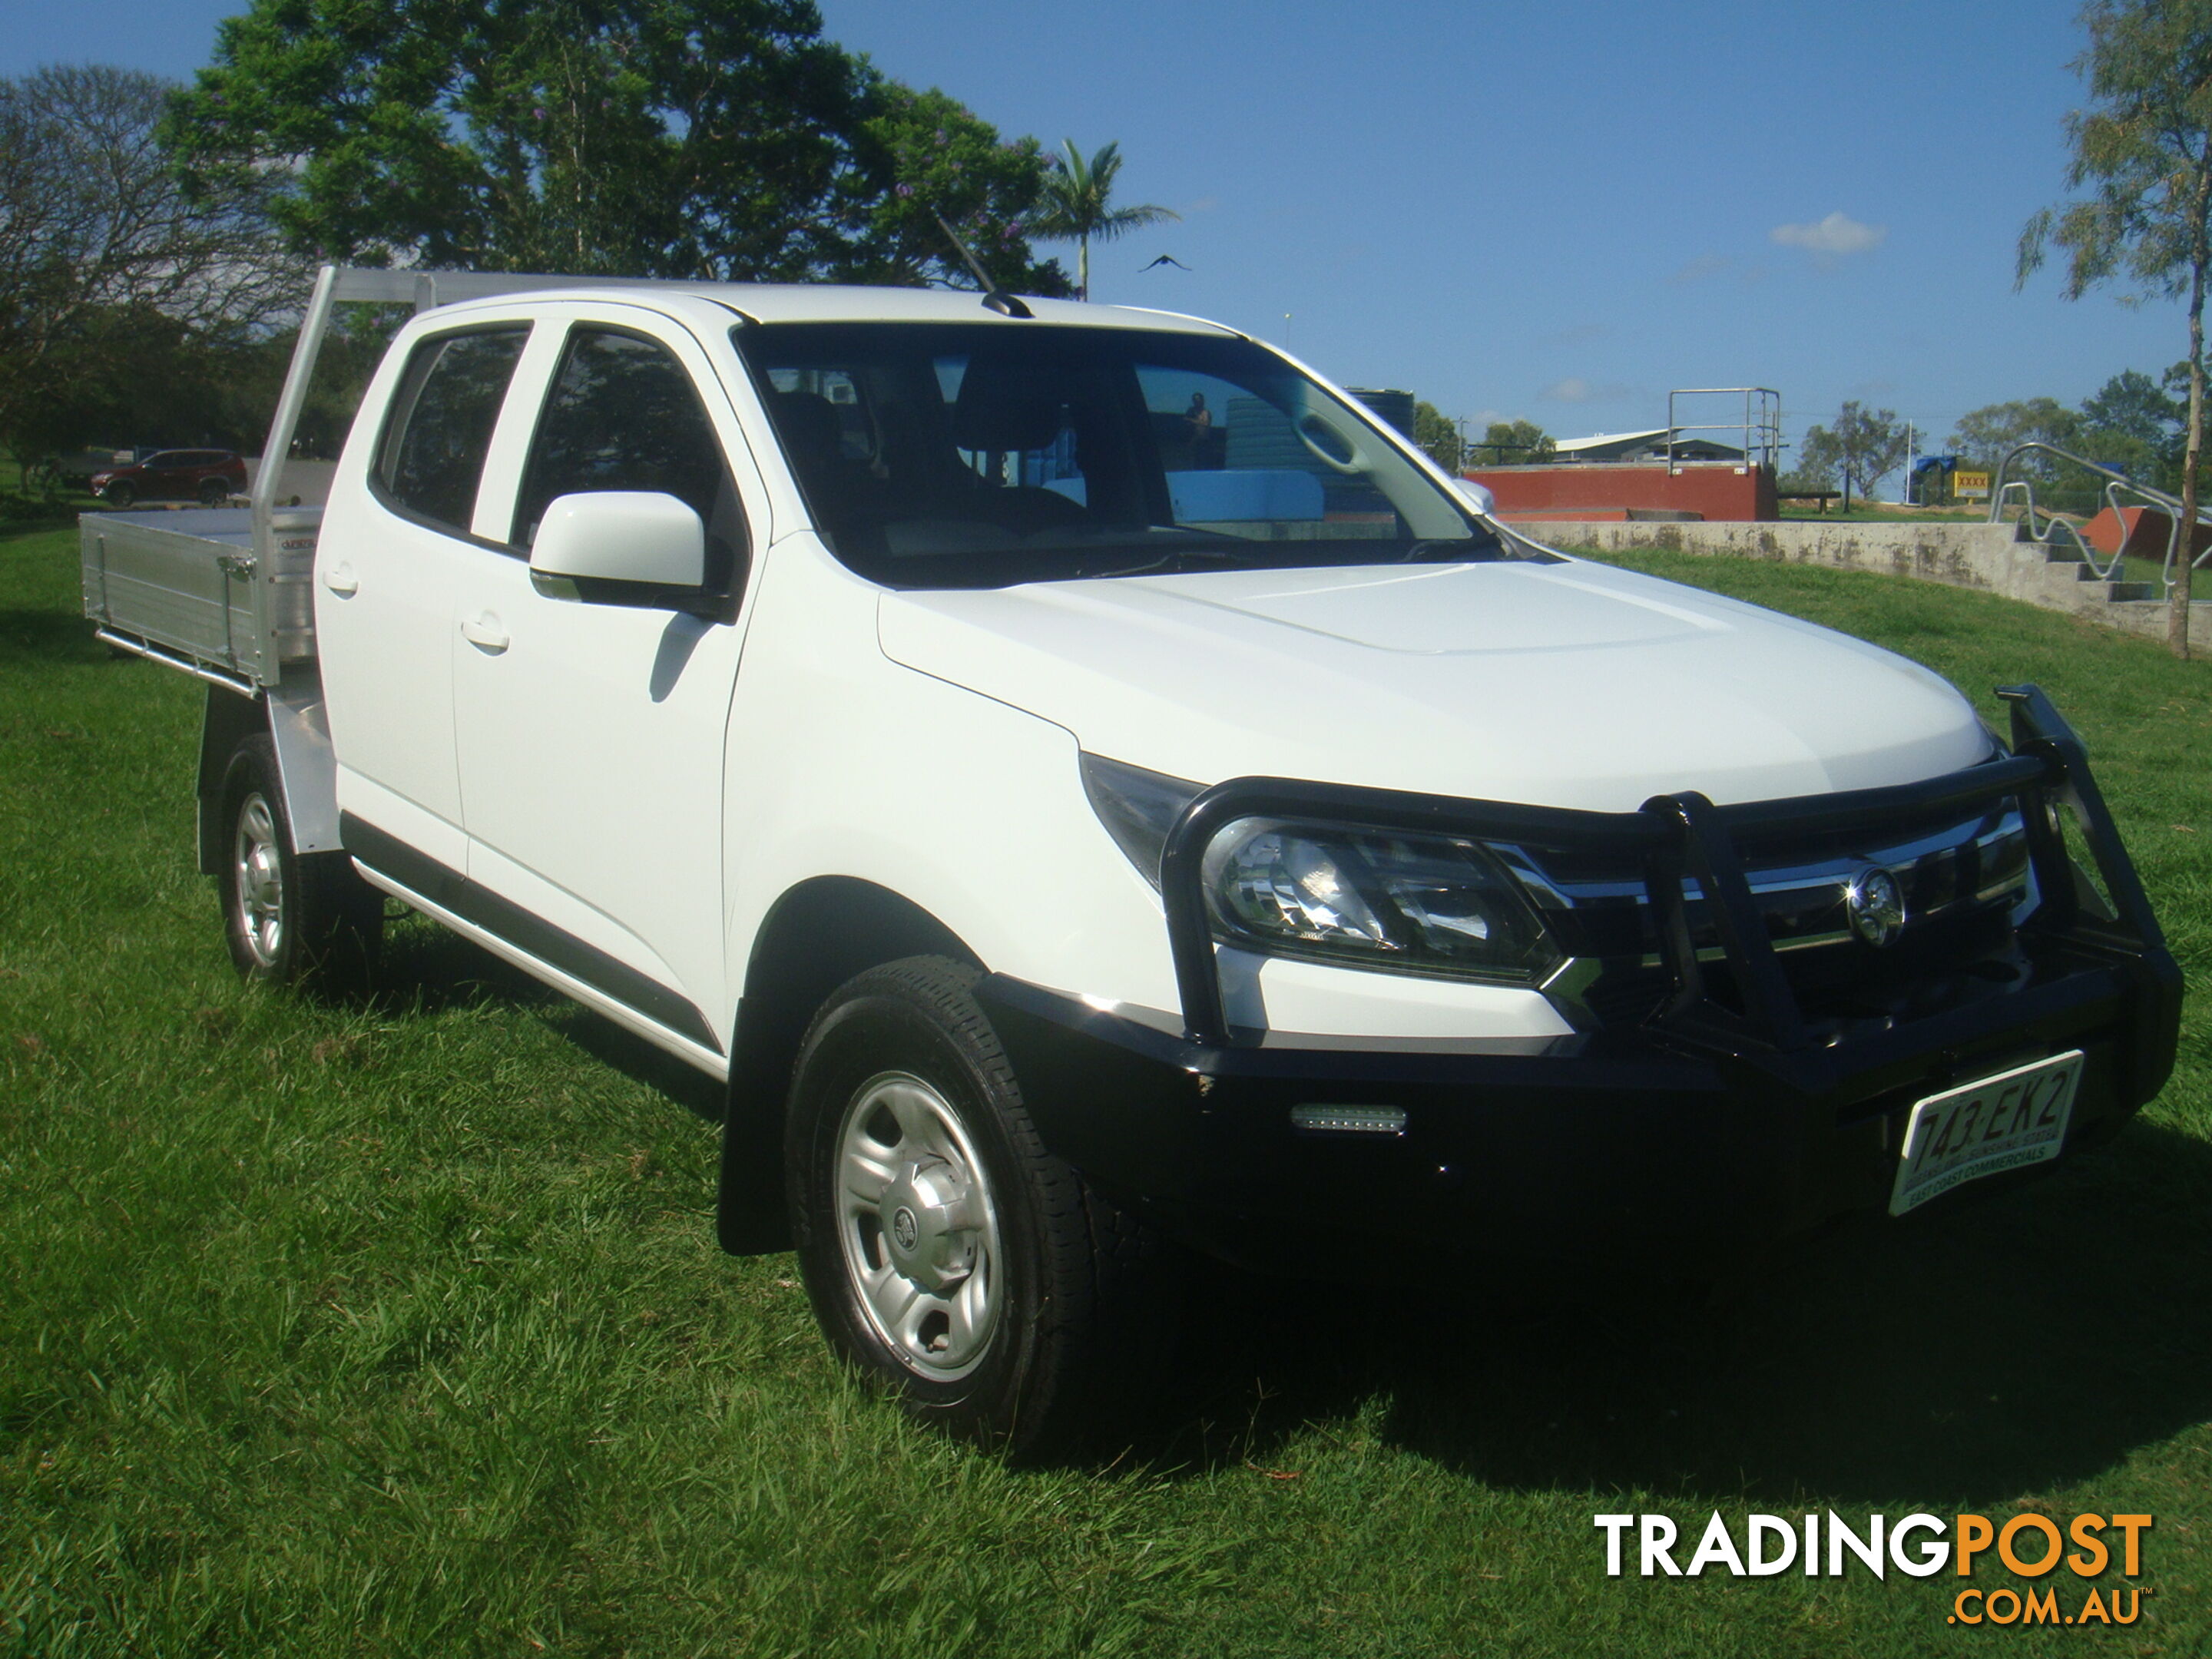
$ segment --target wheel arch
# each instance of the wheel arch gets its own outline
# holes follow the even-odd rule
[[[218,875],[227,853],[222,796],[230,763],[240,744],[250,736],[269,734],[270,724],[265,702],[211,684],[208,686],[201,738],[197,789],[198,869],[202,875]]]
[[[311,666],[305,672],[288,672],[281,684],[252,696],[210,683],[203,724],[198,784],[198,840],[200,873],[217,874],[223,857],[222,793],[232,758],[243,739],[258,734],[269,736],[275,749],[294,854],[304,854],[342,850],[336,789],[336,763],[319,678]]]
[[[750,951],[732,1043],[723,1157],[718,1196],[718,1231],[723,1248],[734,1254],[757,1254],[788,1248],[790,1237],[783,1201],[782,1144],[785,1113],[793,1065],[813,1014],[838,987],[868,969],[913,956],[940,956],[981,968],[980,958],[952,929],[922,907],[878,884],[848,876],[817,876],[799,883],[779,896],[765,915]]]

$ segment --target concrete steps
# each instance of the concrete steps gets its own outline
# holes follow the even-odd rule
[[[2022,555],[2032,561],[2038,554],[2053,571],[2071,571],[2073,580],[2094,592],[2094,599],[2108,604],[2163,600],[2159,582],[2100,577],[2080,549],[2068,543],[2049,544],[2038,542],[2028,535],[2023,524],[2013,526],[2014,544]]]

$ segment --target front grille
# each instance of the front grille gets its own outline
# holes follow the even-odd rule
[[[1746,837],[1739,849],[1753,896],[1785,976],[1808,1020],[1903,1019],[2003,982],[2014,921],[2033,906],[2033,882],[2021,815],[2008,802],[1994,810],[1951,820],[1901,822],[1849,836],[1820,829],[1787,836]],[[1597,854],[1516,846],[1498,848],[1575,965],[1555,981],[1555,994],[1578,1003],[1595,1024],[1637,1024],[1655,1014],[1671,993],[1644,873]],[[1731,1000],[1729,970],[1698,882],[1681,877],[1686,924],[1711,994]],[[1853,927],[1851,894],[1878,871],[1887,874],[1903,903],[1904,921],[1879,945]]]

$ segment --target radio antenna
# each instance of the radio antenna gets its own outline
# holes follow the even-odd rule
[[[982,302],[987,307],[1011,318],[1025,319],[1032,318],[1034,314],[1020,298],[1000,291],[994,286],[975,255],[941,213],[933,209],[933,216],[947,238],[960,254],[982,291]]]

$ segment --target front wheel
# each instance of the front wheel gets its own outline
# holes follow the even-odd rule
[[[118,510],[130,508],[138,497],[136,487],[125,481],[116,481],[109,484],[102,493],[102,497],[107,505]]]
[[[313,984],[335,989],[357,988],[369,981],[381,949],[382,896],[360,878],[344,853],[296,854],[272,743],[258,734],[241,742],[228,769],[223,793],[223,860],[218,874],[228,946],[237,970],[247,979],[280,985]]]
[[[797,1066],[788,1125],[787,1182],[800,1263],[816,1315],[833,1348],[865,1377],[897,1397],[913,1416],[1014,1456],[1058,1455],[1112,1427],[1115,1415],[1157,1372],[1170,1330],[1173,1277],[1161,1243],[1042,1146],[998,1040],[969,990],[976,973],[944,958],[918,957],[862,973],[830,998],[809,1030]]]

